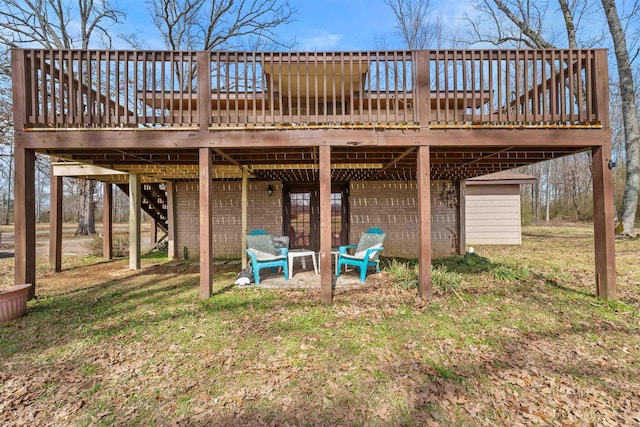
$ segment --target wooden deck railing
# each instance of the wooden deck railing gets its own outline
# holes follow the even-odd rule
[[[608,119],[607,93],[608,81],[606,50],[469,50],[421,52],[428,64],[425,71],[429,85],[431,111],[428,116],[430,124],[515,125],[539,126],[558,125],[568,126],[601,124]]]
[[[24,49],[14,51],[12,61],[14,84],[14,120],[17,129],[76,128],[256,129],[276,127],[437,127],[500,126],[598,126],[608,121],[607,92],[608,79],[605,50],[460,50],[320,53],[280,52],[205,52],[57,50]]]

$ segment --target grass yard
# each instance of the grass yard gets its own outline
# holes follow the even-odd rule
[[[27,317],[0,326],[0,425],[270,425],[426,426],[431,425],[639,425],[640,415],[640,239],[616,242],[620,301],[608,303],[595,298],[592,227],[587,225],[567,225],[560,227],[527,227],[522,247],[475,247],[477,255],[435,262],[439,281],[433,302],[417,299],[412,267],[394,261],[383,274],[370,277],[362,289],[337,291],[333,307],[319,306],[319,291],[232,287],[238,264],[216,262],[218,274],[214,296],[205,302],[198,299],[198,265],[187,263],[166,263],[157,259],[144,260],[142,271],[129,271],[125,260],[86,266],[84,258],[65,259],[65,271],[57,275],[44,272],[47,260],[39,260],[39,298],[29,304]]]

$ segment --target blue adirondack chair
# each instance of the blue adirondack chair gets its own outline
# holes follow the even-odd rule
[[[272,236],[263,230],[253,230],[247,236],[247,246],[246,253],[250,256],[254,277],[254,281],[256,285],[260,285],[260,278],[259,273],[260,269],[271,267],[273,270],[276,267],[282,267],[286,281],[288,277],[288,266],[287,259],[288,247],[277,249]]]
[[[366,278],[367,270],[369,266],[375,267],[377,272],[380,273],[379,262],[379,257],[380,253],[384,248],[382,247],[386,234],[379,228],[371,228],[362,234],[358,245],[350,245],[340,246],[336,268],[336,276],[339,277],[343,266],[348,265],[357,266],[360,270],[360,280],[363,284]],[[346,249],[355,249],[355,254],[349,254]]]

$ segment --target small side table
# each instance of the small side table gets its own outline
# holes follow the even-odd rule
[[[334,265],[337,266],[338,259],[339,253],[339,249],[337,248],[332,248],[331,251],[331,257],[334,258]],[[320,266],[320,253],[318,253],[318,262]],[[346,266],[345,267],[346,269]]]
[[[339,256],[339,250],[336,248],[332,248],[331,253],[332,256],[334,256],[334,265],[336,269],[335,273],[337,273],[338,260]],[[345,267],[345,272],[346,270],[346,265]]]
[[[293,275],[293,262],[295,258],[302,257],[303,268],[306,268],[306,263],[304,257],[310,256],[312,260],[315,274],[318,274],[318,269],[314,251],[308,250],[301,250],[296,249],[292,250],[289,250],[287,257],[288,261],[289,279],[291,279]]]

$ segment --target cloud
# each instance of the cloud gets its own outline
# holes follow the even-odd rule
[[[323,51],[336,50],[339,46],[342,36],[338,34],[333,34],[325,30],[314,30],[308,35],[303,35],[300,40],[299,45],[300,49],[304,51]]]

